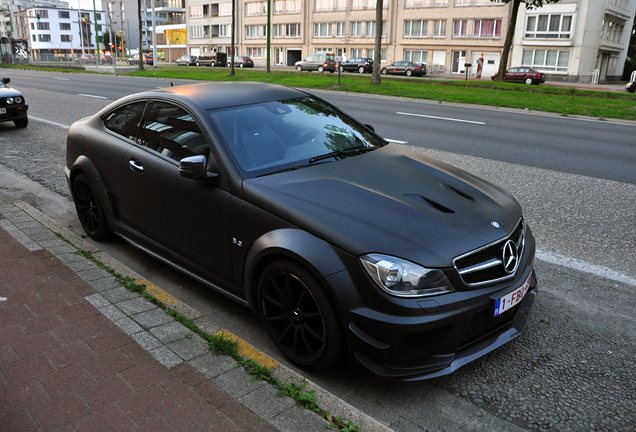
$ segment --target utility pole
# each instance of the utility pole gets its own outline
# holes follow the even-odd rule
[[[96,65],[99,66],[101,62],[101,55],[99,41],[98,25],[97,20],[97,16],[96,9],[95,0],[93,0],[93,7],[95,26],[95,39],[97,52],[96,55]]]
[[[158,59],[157,55],[156,40],[156,27],[155,4],[155,0],[150,0],[152,5],[152,34],[153,56],[153,68],[157,68]]]

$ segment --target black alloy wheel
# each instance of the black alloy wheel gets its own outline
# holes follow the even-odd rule
[[[293,362],[306,368],[317,369],[327,369],[336,365],[341,359],[343,339],[335,309],[314,276],[296,263],[284,261],[278,261],[269,264],[262,273],[259,282],[259,311],[264,324],[271,338],[279,350]]]
[[[72,193],[78,217],[85,232],[94,240],[100,240],[106,238],[110,233],[104,211],[101,203],[92,184],[84,173],[78,174],[73,183]]]

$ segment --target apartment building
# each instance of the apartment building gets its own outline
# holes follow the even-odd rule
[[[174,62],[178,58],[188,52],[187,45],[187,35],[186,0],[157,0],[155,3],[155,15],[157,50],[157,56],[160,61]],[[147,17],[149,21],[149,27],[152,32],[152,21],[150,0],[147,0],[148,4],[147,8],[148,12]],[[148,47],[152,50],[152,45]]]
[[[191,55],[199,55],[208,52],[222,52],[229,53],[231,49],[232,1],[217,1],[211,4],[209,0],[190,0],[188,4],[188,11],[186,20],[188,29],[187,38],[187,46]]]
[[[636,10],[636,0],[563,0],[560,2],[532,10],[520,10],[511,61],[514,65],[521,64],[531,66],[548,74],[550,79],[555,80],[590,82],[596,75],[600,81],[613,80],[621,80]]]
[[[28,37],[33,58],[39,60],[53,60],[58,56],[66,56],[71,54],[96,53],[104,47],[101,43],[103,33],[105,29],[105,15],[103,11],[97,11],[95,15],[93,11],[63,8],[49,8],[38,7],[26,9],[26,19],[28,23]],[[99,47],[96,41],[95,34],[96,26],[98,31]],[[95,16],[97,20],[97,26],[95,22]]]

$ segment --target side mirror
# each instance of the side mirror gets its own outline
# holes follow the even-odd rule
[[[10,81],[10,78],[6,77],[8,78],[2,78],[2,82],[6,85],[6,84],[10,83],[11,79]]]
[[[207,161],[205,156],[199,155],[181,159],[179,166],[179,172],[182,177],[196,180],[200,180],[217,177],[218,173],[209,173],[206,169]]]

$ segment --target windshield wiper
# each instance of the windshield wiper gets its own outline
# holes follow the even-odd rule
[[[308,163],[312,163],[329,158],[336,157],[334,158],[340,157],[344,157],[355,154],[359,154],[374,150],[377,148],[375,147],[359,147],[357,148],[353,148],[336,151],[329,153],[313,157],[307,161]]]

